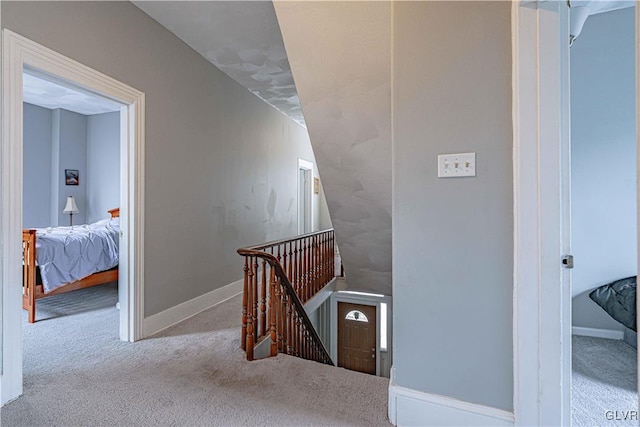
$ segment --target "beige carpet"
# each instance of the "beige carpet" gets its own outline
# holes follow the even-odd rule
[[[261,361],[247,362],[239,348],[240,297],[235,297],[153,337],[133,344],[120,342],[117,337],[117,317],[115,288],[106,286],[96,295],[96,288],[75,292],[76,305],[68,299],[74,293],[60,296],[65,301],[40,302],[39,318],[46,319],[24,327],[25,392],[22,397],[1,409],[1,426],[102,425],[136,426],[259,425],[355,425],[374,426],[387,425],[387,394],[388,380],[282,355]],[[83,305],[82,299],[91,298],[91,304]]]

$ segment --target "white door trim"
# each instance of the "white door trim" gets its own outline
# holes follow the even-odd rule
[[[570,274],[561,265],[561,256],[569,252],[569,182],[570,162],[568,7],[566,2],[538,2],[525,4],[513,2],[512,17],[513,51],[514,199],[514,408],[516,425],[571,425],[571,361]]]
[[[0,151],[2,170],[0,189],[0,230],[2,234],[0,250],[0,268],[2,280],[2,352],[0,382],[0,405],[9,401],[22,394],[22,345],[21,290],[17,285],[21,279],[22,178],[23,174],[22,151],[23,114],[22,101],[22,72],[25,67],[33,69],[123,104],[121,116],[121,154],[121,180],[121,242],[127,242],[120,247],[120,339],[127,341],[134,341],[142,338],[144,307],[144,212],[145,98],[144,93],[4,28],[2,36],[2,140]]]
[[[373,294],[361,293],[343,293],[339,292],[333,292],[330,298],[330,322],[330,355],[337,367],[338,360],[338,302],[343,302],[377,307],[376,308],[376,375],[381,376],[381,356],[380,345],[381,323],[381,303],[387,303],[387,354],[389,358],[389,367],[392,363],[392,320],[393,315],[392,310],[392,300],[390,296],[382,295],[378,296]]]

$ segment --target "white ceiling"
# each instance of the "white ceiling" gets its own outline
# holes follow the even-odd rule
[[[27,73],[23,73],[23,100],[28,103],[51,109],[55,109],[59,108],[64,109],[85,115],[91,115],[109,112],[119,111],[121,106],[117,103],[98,96],[86,93],[66,87],[60,85],[39,77]]]
[[[177,36],[208,60],[240,84],[262,99],[300,124],[304,124],[304,120],[272,1],[197,1],[193,2],[171,1],[133,1],[135,5]]]

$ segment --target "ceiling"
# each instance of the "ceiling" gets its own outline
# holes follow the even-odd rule
[[[85,115],[92,115],[110,112],[119,111],[121,106],[117,103],[98,96],[86,93],[66,87],[28,73],[23,73],[23,101],[32,104],[51,109],[57,109],[59,108]]]
[[[173,1],[133,1],[135,5],[177,36],[221,70],[260,98],[297,122],[304,125],[304,119],[272,1],[197,1],[193,2]]]
[[[186,43],[205,58],[236,81],[266,102],[304,126],[304,119],[273,4],[269,1],[140,1],[132,1],[139,8]],[[574,40],[580,33],[586,19],[591,15],[634,5],[631,0],[571,0],[571,35]]]
[[[581,32],[586,21],[589,16],[634,6],[635,2],[631,0],[570,0],[571,11],[570,18],[570,34],[573,39],[577,38]]]

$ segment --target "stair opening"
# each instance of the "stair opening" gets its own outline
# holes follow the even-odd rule
[[[335,364],[331,357],[305,309],[304,303],[314,303],[314,298],[325,291],[335,283],[336,272],[334,231],[330,229],[287,239],[239,249],[238,253],[244,257],[244,267],[241,345],[242,349],[246,352],[247,360],[276,356],[279,352],[332,365]]]

